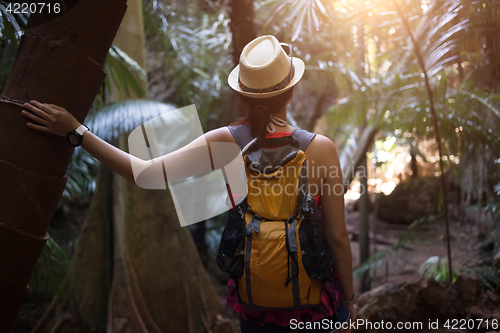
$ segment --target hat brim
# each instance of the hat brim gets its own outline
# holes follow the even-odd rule
[[[293,57],[292,59],[295,69],[294,76],[289,84],[285,87],[279,90],[271,92],[263,93],[254,93],[242,91],[239,85],[238,79],[239,77],[239,65],[236,66],[231,72],[228,77],[228,83],[231,88],[241,94],[250,97],[258,99],[269,98],[283,93],[293,87],[302,77],[305,69],[305,65],[303,61],[299,58]]]

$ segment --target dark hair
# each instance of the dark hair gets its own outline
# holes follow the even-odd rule
[[[229,125],[233,126],[242,125],[249,121],[252,135],[256,136],[258,140],[264,139],[267,131],[267,125],[269,122],[271,113],[275,113],[283,108],[293,93],[294,87],[283,93],[269,98],[257,99],[239,94],[241,99],[246,106],[248,110],[247,117],[241,117]]]

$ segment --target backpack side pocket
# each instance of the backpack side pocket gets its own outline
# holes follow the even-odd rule
[[[307,192],[306,201],[306,207],[304,207],[304,215],[299,230],[299,236],[300,246],[302,253],[302,261],[305,269],[309,277],[314,280],[325,278],[330,275],[333,261],[330,255],[330,248],[328,244],[324,230],[324,223],[322,213],[320,209],[314,201],[311,195]]]
[[[244,267],[244,249],[246,232],[245,231],[245,222],[242,207],[242,203],[240,203],[234,210],[229,212],[229,219],[223,231],[216,259],[216,261],[220,269],[227,275],[232,278],[237,279],[242,276]]]

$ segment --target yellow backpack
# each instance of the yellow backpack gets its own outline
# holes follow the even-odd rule
[[[330,274],[333,263],[323,230],[323,221],[320,210],[307,190],[307,174],[305,149],[315,134],[303,130],[295,129],[289,136],[258,141],[251,136],[249,125],[244,125],[229,128],[242,150],[247,178],[247,197],[230,212],[228,222],[223,232],[216,261],[222,271],[237,281],[237,291],[241,302],[248,310],[293,309],[314,307],[319,304],[322,285],[322,280]]]

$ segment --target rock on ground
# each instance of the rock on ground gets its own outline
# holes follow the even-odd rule
[[[436,282],[433,278],[423,278],[414,282],[397,284],[384,284],[359,296],[356,303],[357,313],[357,318],[373,324],[371,330],[368,325],[358,326],[356,332],[370,332],[399,331],[395,329],[398,322],[422,322],[422,329],[412,329],[411,332],[448,332],[443,326],[448,319],[451,325],[454,318],[457,323],[457,329],[462,329],[459,325],[468,319],[471,325],[475,324],[474,332],[485,332],[500,329],[500,286],[495,292],[484,291],[480,282],[475,278],[460,275],[450,287],[445,283]],[[392,323],[393,330],[376,329],[375,324],[383,321]],[[430,329],[429,323],[437,322],[440,330]],[[499,327],[492,327],[491,323],[496,321]],[[484,323],[487,319],[491,325],[487,328]],[[479,327],[480,323],[483,318],[483,327]]]

